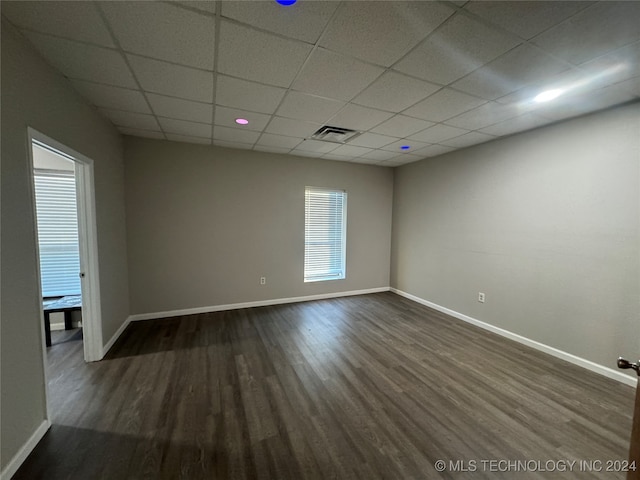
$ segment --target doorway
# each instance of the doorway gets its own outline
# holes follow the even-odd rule
[[[81,289],[75,172],[75,162],[37,142],[32,142],[34,188],[36,204],[36,220],[39,252],[40,280],[43,301],[45,337],[46,346],[51,347],[55,344],[70,341],[82,341],[81,314]],[[63,329],[65,334],[56,331]],[[56,329],[55,336],[51,331]]]
[[[36,245],[38,252],[39,295],[42,300],[51,295],[67,297],[75,293],[81,300],[81,318],[84,360],[88,362],[101,360],[103,356],[100,308],[97,235],[95,207],[93,161],[77,152],[29,127],[28,135],[32,172],[32,197],[34,201],[34,221],[37,217],[36,191],[42,179],[36,179],[36,173],[49,179],[64,180],[58,184],[66,183],[68,196],[75,192],[75,202],[77,226],[76,245],[71,245],[68,225],[65,234],[60,236],[61,241],[56,247],[61,254],[58,260],[64,267],[68,267],[63,282],[56,282],[55,278],[44,279],[41,267],[41,259],[52,253],[49,247],[40,247],[38,224],[36,219]],[[52,310],[47,311],[41,301],[41,322],[43,351],[43,361],[47,372],[47,329],[45,325],[45,311],[49,317]],[[73,326],[79,317],[74,318],[72,311],[65,320],[66,326]],[[42,163],[42,157],[46,157],[51,164]],[[75,269],[75,273],[69,276],[68,272]]]

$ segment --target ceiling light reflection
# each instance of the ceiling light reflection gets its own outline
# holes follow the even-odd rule
[[[609,66],[589,75],[584,71],[578,70],[574,70],[567,75],[563,75],[562,79],[547,85],[547,89],[542,91],[535,96],[528,96],[528,100],[525,100],[518,105],[524,108],[533,104],[537,104],[544,103],[557,98],[561,95],[569,97],[589,92],[612,84],[625,78],[624,72],[629,69],[629,65],[625,63],[618,63]],[[530,89],[527,89],[530,95],[532,93]]]
[[[565,92],[561,89],[551,89],[553,90],[548,90],[541,93],[534,97],[534,101],[538,102],[539,103],[550,101],[558,97],[564,93]]]

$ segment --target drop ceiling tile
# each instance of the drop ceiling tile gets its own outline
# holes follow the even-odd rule
[[[213,95],[213,73],[137,56],[127,55],[130,63],[142,87],[146,91],[208,103],[212,103]]]
[[[271,116],[269,115],[230,108],[220,106],[216,106],[215,117],[215,124],[218,125],[249,130],[262,131],[270,120]],[[238,118],[243,118],[249,120],[249,124],[245,125],[239,125],[234,121]]]
[[[442,121],[479,106],[487,101],[448,88],[444,88],[433,95],[403,112],[404,114],[415,117],[436,122]]]
[[[398,167],[411,162],[399,161],[390,160],[386,161],[379,162],[375,165],[382,167],[393,168]]]
[[[440,155],[456,150],[456,148],[447,146],[439,145],[434,145],[425,148],[420,151],[420,155],[424,158],[426,158]]]
[[[549,123],[548,120],[531,113],[527,113],[482,129],[480,132],[500,136],[509,135],[518,132],[535,128],[544,124]]]
[[[442,124],[438,124],[416,134],[410,136],[409,140],[415,140],[427,143],[437,143],[469,132],[468,130],[457,128]]]
[[[320,158],[322,154],[323,153],[301,150],[297,148],[290,151],[289,154],[294,155],[312,158]]]
[[[166,118],[160,118],[158,119],[165,133],[205,138],[211,138],[212,132],[211,124],[198,123],[181,120]]]
[[[289,87],[311,50],[313,46],[300,42],[286,39],[223,20],[221,24],[221,32],[218,59],[218,71],[246,79],[283,87]]]
[[[640,2],[634,1],[609,2],[605,1],[596,4],[582,11],[569,19],[534,38],[533,42],[553,54],[575,64],[579,64],[627,44],[640,40]]]
[[[330,24],[320,41],[320,45],[334,51],[338,51],[379,65],[390,66],[405,54],[453,13],[452,8],[433,2],[344,2]]]
[[[353,53],[337,53],[318,46],[299,75],[300,84],[315,91],[292,91],[285,97],[286,89],[217,74],[216,93],[213,73],[101,47],[95,44],[112,45],[103,20],[97,13],[103,8],[108,19],[121,18],[113,26],[120,43],[149,57],[170,50],[171,62],[189,62],[199,25],[209,24],[213,34],[215,3],[164,2],[139,4],[57,3],[59,10],[51,11],[48,19],[42,14],[49,10],[49,2],[2,2],[2,13],[15,22],[48,60],[72,81],[77,90],[119,123],[121,131],[162,138],[146,100],[157,116],[209,125],[213,101],[221,107],[216,123],[232,121],[236,108],[259,114],[248,128],[262,128],[279,105],[283,102],[272,127],[279,133],[303,139],[301,132],[334,119],[358,125],[357,130],[369,130],[347,146],[377,149],[398,142],[397,137],[433,135],[432,122],[445,122],[447,126],[501,136],[638,99],[640,71],[639,2],[602,2],[587,6],[587,2],[483,2],[471,2],[437,27],[406,59],[440,39],[448,39],[448,53],[439,60],[454,62],[458,57],[450,53],[454,45],[463,46],[455,51],[465,53],[464,67],[517,41],[516,35],[527,37],[543,32],[455,82],[454,89],[444,88],[423,99],[420,85],[434,85],[354,59]],[[272,39],[309,50],[311,45],[278,36],[318,36],[314,28],[294,28],[290,32],[276,12],[285,10],[270,3],[253,4],[254,10],[232,3],[227,12],[238,11],[245,17],[221,22],[232,30],[266,39],[265,48],[280,56],[282,50],[273,49]],[[572,86],[556,103],[539,105],[530,103],[533,96],[551,85],[563,85],[568,82]],[[357,11],[361,7],[345,2],[339,7],[329,2],[306,2],[304,9]],[[405,11],[427,7],[396,2],[400,7],[366,2],[365,17],[378,8]],[[362,49],[366,55],[392,56],[390,51],[400,47],[394,44],[389,51],[374,52],[370,45],[349,45],[345,48]],[[479,136],[468,134],[438,141],[461,147]],[[278,76],[283,69],[266,60],[241,68],[275,69]],[[183,55],[162,45],[170,37],[184,47]],[[445,75],[449,66],[431,62],[428,69],[436,75]],[[193,19],[191,31],[174,27],[188,17]],[[243,48],[251,42],[238,33],[231,39]],[[437,8],[454,12],[451,2],[439,2]],[[157,32],[161,32],[171,16],[171,29],[154,39]],[[255,24],[258,30],[241,25],[237,21]],[[412,63],[405,59],[396,64],[397,68]],[[356,37],[356,27],[343,35]],[[137,11],[150,11],[136,20]],[[306,22],[312,17],[305,14],[299,21]],[[391,114],[409,105],[399,116]],[[68,7],[73,11],[67,18],[63,15]],[[273,10],[276,16],[257,12]],[[140,34],[154,24],[151,33]],[[485,35],[471,33],[488,29]],[[564,37],[578,35],[577,41]],[[374,118],[372,112],[386,117]],[[254,145],[249,139],[242,145]],[[336,24],[344,20],[337,15]],[[249,130],[229,125],[232,129]]]
[[[341,161],[348,161],[352,160],[352,157],[343,155],[336,155],[332,153],[327,153],[329,154],[323,154],[321,158],[330,160]],[[366,162],[362,162],[360,163],[364,163]]]
[[[347,157],[347,159],[341,161],[345,161],[351,163],[364,165],[377,166],[382,166],[380,161],[378,160],[370,159],[363,157],[357,157],[355,158]]]
[[[395,165],[391,165],[393,168],[398,167],[409,164],[410,163],[414,163],[417,161],[422,160],[425,158],[423,157],[421,158],[416,160],[412,159],[410,161],[406,161],[401,163],[399,162]]]
[[[53,2],[41,1],[37,2],[27,1],[2,1],[2,14],[18,27],[59,36],[74,40],[110,47],[115,46],[109,33],[100,16],[95,4],[91,2]]]
[[[274,147],[259,145],[261,144],[256,144],[253,148],[253,150],[257,151],[273,153],[277,153],[286,154],[290,152],[291,148]]]
[[[395,116],[372,129],[371,132],[403,138],[434,125],[434,123],[402,115],[395,115]]]
[[[126,127],[117,127],[118,131],[119,131],[124,135],[156,139],[165,139],[165,135],[159,131],[155,131],[139,129]]]
[[[260,138],[256,145],[257,147],[259,146],[260,148],[265,147],[288,148],[289,150],[296,147],[302,140],[301,138],[297,138],[280,135],[271,134],[263,133]]]
[[[121,127],[125,127],[145,130],[160,131],[160,128],[154,116],[145,114],[121,111],[117,110],[101,109],[99,110],[112,121],[114,125]]]
[[[577,68],[572,68],[558,74],[547,77],[540,81],[526,86],[507,95],[496,99],[497,102],[505,104],[516,104],[526,109],[531,109],[536,108],[537,104],[534,99],[539,93],[549,90],[560,89],[564,91],[570,91],[578,93],[594,88],[600,88],[608,83],[599,85],[606,76],[602,74],[595,76],[590,76],[583,71]]]
[[[101,4],[106,17],[123,50],[133,53],[166,61],[213,71],[214,57],[215,21],[213,17],[199,14],[167,3],[138,1],[128,2],[105,2]]]
[[[369,85],[379,76],[383,73],[383,69],[345,56],[322,49],[316,49],[291,87],[297,90],[325,97],[348,101]]]
[[[587,63],[560,73],[537,83],[529,85],[519,90],[497,100],[501,103],[517,103],[522,106],[529,106],[533,109],[541,106],[533,100],[535,96],[544,91],[558,89],[565,93],[557,101],[562,102],[574,96],[587,94],[591,91],[599,90],[607,86],[618,84],[624,80],[640,74],[640,41]]]
[[[78,43],[72,41],[35,33],[26,33],[29,39],[50,64],[57,68],[62,74],[70,78],[85,80],[106,84],[136,89],[137,85],[128,67],[121,54],[113,50]]]
[[[214,128],[213,135],[214,143],[219,141],[228,142],[235,142],[247,144],[254,144],[261,134],[258,132],[216,125]]]
[[[317,154],[321,154],[328,153],[336,149],[340,144],[328,142],[313,140],[304,140],[295,148],[294,152],[298,151],[313,152]]]
[[[515,117],[523,113],[517,105],[507,104],[502,104],[495,102],[488,102],[474,109],[452,118],[446,121],[446,124],[470,130],[477,130],[503,121],[507,119]]]
[[[392,71],[387,71],[353,100],[354,103],[393,112],[399,112],[437,91],[440,87],[436,85],[409,77]]]
[[[396,155],[401,154],[413,154],[417,151],[421,149],[430,145],[429,143],[420,142],[415,140],[402,139],[382,147],[382,151],[383,150],[395,152]],[[412,147],[409,150],[405,151],[400,148],[403,146],[408,146]]]
[[[539,116],[548,119],[549,123],[553,122],[568,119],[585,113],[584,108],[574,103],[562,103],[560,104],[556,104],[552,106],[545,106],[545,108],[541,108],[536,111]]]
[[[217,75],[216,98],[216,103],[224,106],[270,114],[274,113],[280,102],[285,94],[286,90],[282,88],[263,85],[253,82],[237,79],[222,75]]]
[[[513,36],[492,29],[480,22],[461,13],[458,13],[416,49],[395,65],[394,69],[428,80],[444,85],[451,83],[518,45],[520,40]]]
[[[478,132],[472,132],[447,140],[440,141],[443,145],[458,148],[462,148],[486,142],[492,140],[496,138],[495,136],[482,133]]]
[[[297,137],[302,141],[302,138],[311,136],[316,130],[322,126],[321,124],[295,120],[279,117],[273,117],[266,129],[267,133]]]
[[[216,140],[214,138],[213,143],[216,146],[228,148],[237,149],[252,150],[254,145],[250,143],[246,143],[230,141]]]
[[[332,154],[337,155],[355,157],[361,156],[365,154],[369,153],[374,150],[372,149],[350,145],[341,145],[336,149],[331,152]]]
[[[373,161],[377,161],[388,160],[396,157],[398,152],[393,152],[382,150],[374,150],[370,152],[363,155],[362,158],[369,159]]]
[[[626,89],[618,85],[612,85],[596,90],[587,92],[580,95],[569,95],[557,98],[557,101],[549,102],[534,111],[537,115],[553,120],[561,120],[575,116],[596,111],[630,101],[636,98],[633,94]]]
[[[303,1],[297,3],[294,8],[285,8],[272,1],[222,1],[222,16],[229,18],[269,31],[310,43],[315,43],[339,4],[338,2],[325,2]]]
[[[569,68],[567,64],[555,59],[534,46],[523,44],[492,62],[453,84],[455,88],[479,97],[492,100],[503,96],[527,85],[538,82],[549,76],[555,75]]]
[[[142,113],[152,114],[152,113],[141,91],[109,86],[90,82],[76,80],[72,80],[73,87],[83,96],[93,104],[99,107]]]
[[[365,132],[349,141],[349,144],[357,146],[372,148],[379,148],[399,140],[395,137]]]
[[[364,131],[369,129],[392,117],[392,113],[352,104],[348,104],[339,112],[329,120],[329,124],[334,126]]]
[[[397,166],[418,161],[424,158],[423,156],[406,153],[404,154],[398,155],[391,159],[380,162],[380,165],[391,166]]]
[[[147,93],[147,97],[152,107],[155,114],[159,116],[203,123],[210,123],[212,119],[213,107],[211,104],[197,102],[159,95],[151,93]]]
[[[640,97],[640,76],[623,81],[615,86],[618,87],[629,92],[637,97]]]
[[[289,91],[279,108],[277,114],[281,116],[295,119],[312,121],[324,124],[327,120],[344,107],[345,103],[341,101],[316,96],[294,91]]]
[[[417,154],[424,158],[438,155],[446,153],[457,149],[455,147],[440,145],[430,145],[430,146],[423,148],[418,151],[414,152],[414,154]]]
[[[211,138],[207,138],[194,136],[182,135],[167,133],[166,135],[168,140],[173,141],[185,143],[202,144],[209,145],[212,143]]]
[[[587,112],[593,112],[625,103],[633,100],[637,100],[637,93],[633,93],[624,82],[614,85],[610,85],[587,95],[583,104],[588,109]],[[637,85],[639,79],[635,78],[635,84]]]
[[[470,2],[466,5],[465,9],[525,39],[529,39],[570,17],[594,2],[580,1],[538,1],[478,1]]]
[[[581,64],[579,68],[586,73],[586,78],[590,81],[597,79],[600,83],[605,81],[609,84],[614,84],[632,77],[640,76],[640,41],[639,41],[616,50],[585,63]]]

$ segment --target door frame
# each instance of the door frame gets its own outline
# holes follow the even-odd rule
[[[33,176],[34,165],[33,154],[33,144],[38,143],[74,162],[75,166],[76,196],[78,215],[78,231],[80,268],[84,275],[81,279],[83,340],[84,358],[86,362],[100,361],[103,357],[103,343],[100,295],[99,266],[94,183],[94,164],[93,160],[40,132],[28,126],[28,151],[30,162],[30,182],[34,213],[33,219],[34,225],[38,278],[38,299],[42,298],[41,276],[39,260],[39,248],[37,226],[37,217],[35,201],[35,188]],[[44,335],[43,308],[40,300],[40,311],[45,382],[49,382],[47,376],[46,348]],[[47,401],[47,416],[49,419],[48,405]]]

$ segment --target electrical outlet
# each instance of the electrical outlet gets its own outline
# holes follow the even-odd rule
[[[481,303],[485,303],[485,293],[479,292],[478,295],[478,301]]]
[[[262,285],[266,285],[266,277],[260,277],[260,284]]]

